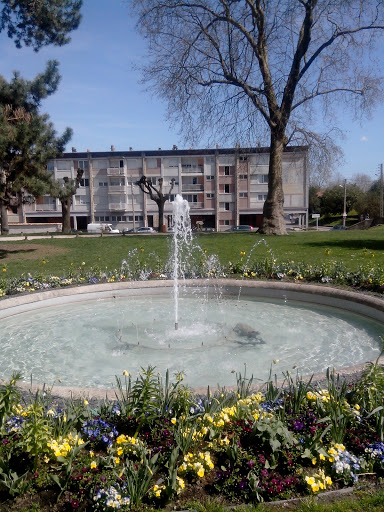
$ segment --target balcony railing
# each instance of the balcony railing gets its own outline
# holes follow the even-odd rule
[[[185,173],[192,174],[203,174],[204,170],[205,169],[201,166],[188,167],[183,165],[182,166],[182,173],[187,174]]]
[[[189,203],[190,210],[191,209],[195,209],[204,207],[203,206],[203,202],[193,202]]]
[[[55,204],[32,204],[28,210],[25,207],[25,211],[57,211],[57,205]]]
[[[125,173],[124,168],[107,168],[107,175],[110,176],[118,176],[125,175]]]
[[[109,203],[109,209],[115,211],[123,211],[127,210],[127,203]]]
[[[120,193],[125,194],[127,191],[127,187],[124,185],[109,185],[108,188],[108,193],[113,193],[111,194]]]
[[[182,191],[184,192],[203,191],[204,189],[204,188],[203,184],[183,184],[182,182]]]

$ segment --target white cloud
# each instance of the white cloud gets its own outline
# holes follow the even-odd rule
[[[366,136],[362,136],[360,139],[360,141],[365,142],[367,142],[368,141],[368,137]]]

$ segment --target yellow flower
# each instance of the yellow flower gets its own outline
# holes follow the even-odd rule
[[[3,267],[2,270],[4,272],[8,271],[7,270],[6,267]]]
[[[123,375],[127,377],[128,375],[129,377],[129,373],[125,370],[123,370]]]
[[[319,455],[320,460],[325,460],[325,456],[322,454]]]
[[[119,464],[120,463],[120,459],[121,458],[118,457],[114,458],[114,462],[115,464]]]
[[[83,403],[85,406],[89,404],[89,403],[85,398],[83,402]]]
[[[90,465],[91,469],[93,469],[97,467],[97,463],[94,461],[92,461]]]
[[[312,464],[315,465],[316,465],[317,459],[315,458],[312,459]]]
[[[177,421],[175,417],[174,416],[171,420],[172,425],[173,424],[176,424],[176,420]]]

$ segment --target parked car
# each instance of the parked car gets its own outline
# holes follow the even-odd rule
[[[136,230],[136,233],[156,233],[155,229],[151,227],[141,227]]]
[[[248,225],[237,225],[239,226],[234,226],[228,231],[235,232],[242,232],[253,231],[254,229],[252,226]]]
[[[337,224],[339,225],[335,225],[330,229],[335,230],[346,230],[347,228],[345,226],[341,225]]]
[[[123,229],[122,233],[125,234],[131,234],[150,233],[156,233],[156,231],[154,228],[150,227],[140,227],[136,229],[131,228],[131,229],[126,228],[124,229]]]
[[[167,232],[172,233],[174,233],[174,227],[168,227],[167,230]]]
[[[113,228],[112,224],[98,223],[91,223],[87,225],[87,232],[90,233],[104,233],[117,234],[121,232],[117,229]]]

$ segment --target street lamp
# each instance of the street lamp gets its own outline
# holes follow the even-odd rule
[[[347,215],[346,210],[346,187],[347,179],[344,179],[344,185],[339,185],[340,187],[344,187],[344,195],[343,212],[343,226],[345,229],[346,223],[346,219]]]

